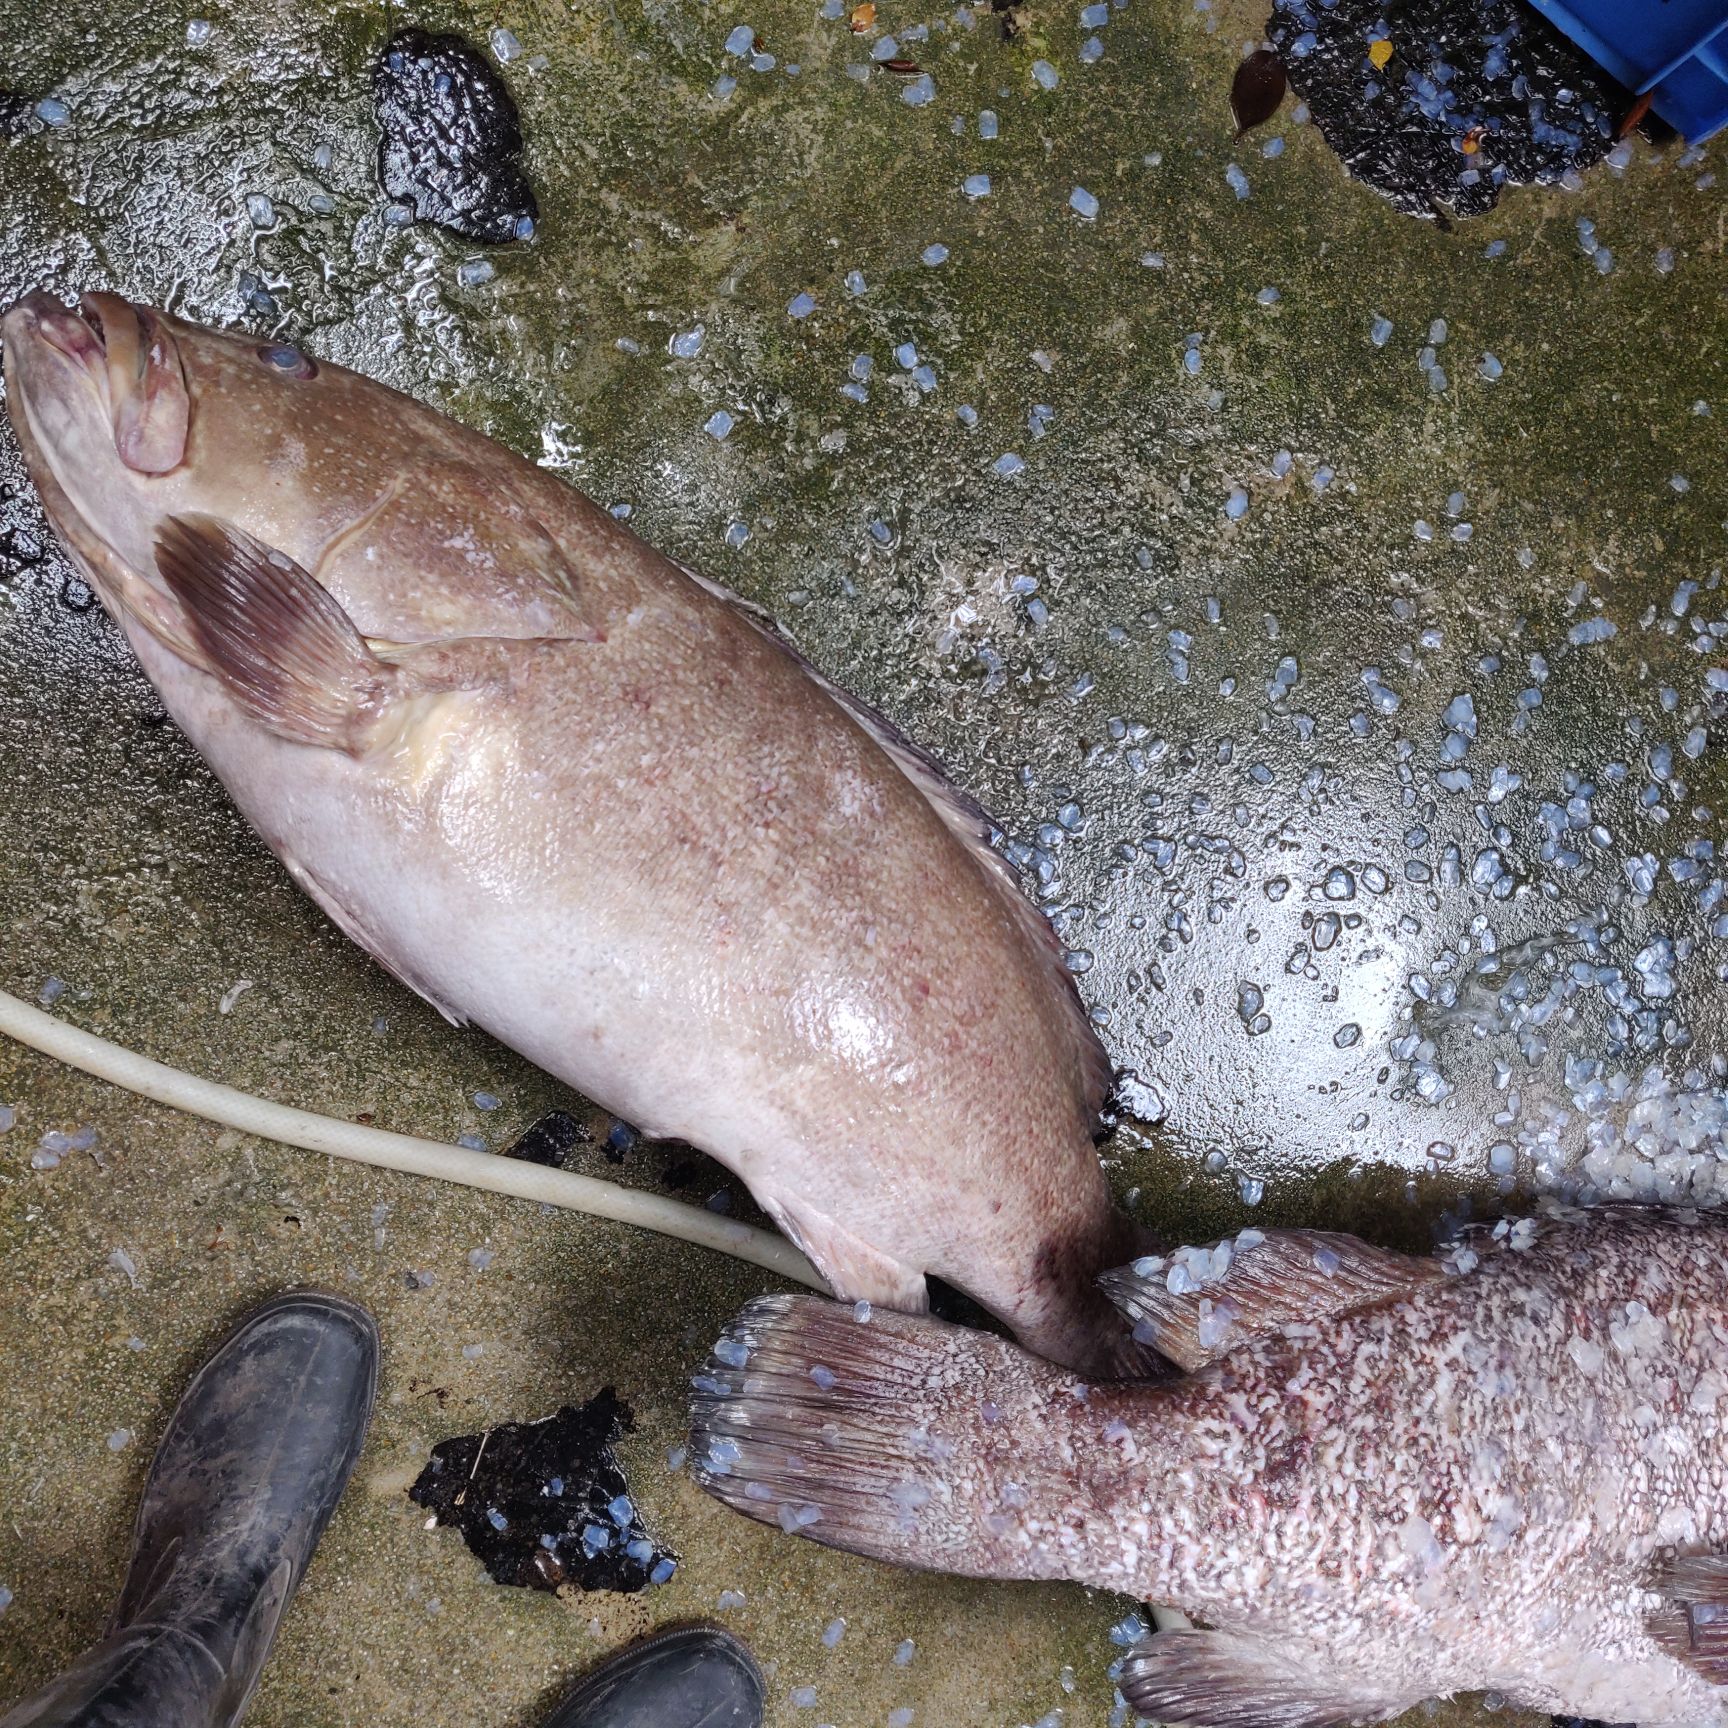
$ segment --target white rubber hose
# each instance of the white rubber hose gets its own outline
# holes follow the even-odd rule
[[[291,1108],[166,1066],[60,1020],[0,990],[0,1033],[70,1066],[162,1104],[253,1135],[346,1160],[548,1204],[648,1230],[720,1251],[827,1294],[829,1287],[806,1258],[784,1238],[683,1203],[602,1180],[494,1154],[481,1153]]]
[[[723,1252],[826,1294],[829,1287],[804,1256],[781,1237],[660,1196],[629,1189],[613,1183],[502,1156],[471,1151],[296,1109],[164,1065],[60,1020],[6,992],[0,990],[0,1033],[70,1066],[152,1100],[253,1135],[351,1161],[535,1201],[634,1226]],[[1156,1604],[1148,1612],[1159,1631],[1192,1625],[1180,1610]]]

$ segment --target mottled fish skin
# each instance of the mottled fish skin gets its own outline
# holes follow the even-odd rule
[[[1728,1600],[1727,1568],[1696,1558],[1728,1552],[1728,1220],[1693,1213],[1612,1211],[1561,1214],[1440,1262],[1411,1261],[1407,1292],[1313,1323],[1280,1317],[1203,1370],[1168,1385],[1092,1387],[1004,1342],[929,1321],[879,1315],[863,1326],[821,1298],[765,1297],[744,1310],[696,1385],[691,1460],[701,1484],[739,1510],[834,1545],[905,1564],[995,1578],[1065,1578],[1179,1605],[1209,1629],[1155,1636],[1129,1660],[1122,1687],[1134,1708],[1158,1721],[1295,1728],[1387,1717],[1428,1698],[1491,1689],[1529,1708],[1611,1722],[1720,1723],[1728,1668],[1711,1605]],[[1303,1247],[1303,1232],[1277,1233],[1236,1260]],[[1317,1292],[1348,1238],[1312,1237],[1326,1247]],[[1213,1304],[1231,1296],[1230,1273],[1203,1294]],[[1679,1598],[1704,1596],[1689,1625]]]
[[[739,605],[654,551],[557,477],[378,383],[247,336],[209,331],[106,295],[87,297],[88,319],[34,294],[4,319],[10,414],[53,524],[126,633],[167,707],[287,869],[348,934],[454,1019],[472,1021],[649,1134],[691,1141],[731,1166],[844,1295],[919,1309],[928,1271],[968,1291],[1040,1352],[1094,1374],[1136,1366],[1142,1357],[1093,1278],[1139,1245],[1115,1212],[1091,1140],[1107,1071],[1049,931],[980,837],[982,818],[820,680]],[[194,593],[220,597],[222,548],[250,548],[252,572],[321,585],[359,631],[347,657],[368,670],[351,704],[252,663],[249,708]],[[247,657],[286,651],[251,591],[228,591]],[[115,453],[123,421],[134,466]],[[280,724],[257,716],[280,697]]]

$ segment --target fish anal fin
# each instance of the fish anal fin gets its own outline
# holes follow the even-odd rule
[[[1230,1241],[1227,1270],[1179,1279],[1176,1292],[1169,1287],[1172,1268],[1197,1265],[1200,1253],[1180,1250],[1173,1256],[1151,1256],[1105,1274],[1100,1282],[1108,1295],[1135,1326],[1136,1336],[1192,1373],[1256,1338],[1291,1323],[1319,1323],[1362,1307],[1400,1298],[1447,1275],[1439,1262],[1389,1251],[1341,1233],[1294,1230],[1249,1231]],[[1215,1259],[1221,1244],[1206,1252]]]
[[[1645,1616],[1645,1628],[1655,1643],[1715,1686],[1728,1685],[1728,1555],[1707,1554],[1672,1558],[1660,1569],[1651,1586],[1667,1599]]]
[[[156,569],[186,615],[187,627],[211,671],[250,718],[278,736],[297,742],[360,753],[380,711],[400,693],[401,673],[376,657],[339,603],[300,565],[232,524],[203,514],[171,515],[157,531]]]
[[[929,1312],[929,1294],[924,1272],[891,1258],[795,1195],[757,1193],[756,1197],[780,1229],[801,1249],[828,1281],[837,1298],[846,1301],[864,1300],[896,1311],[917,1314]]]
[[[1378,1719],[1402,1707],[1402,1702],[1367,1687],[1358,1690],[1317,1652],[1305,1657],[1264,1640],[1220,1631],[1185,1629],[1160,1633],[1137,1647],[1127,1659],[1120,1682],[1124,1697],[1138,1715],[1163,1724],[1194,1724],[1198,1728],[1330,1728],[1336,1724]]]
[[[1071,1010],[1070,1027],[1084,1077],[1088,1110],[1097,1119],[1114,1081],[1114,1071],[1082,1002],[1060,940],[1046,917],[1024,892],[1013,868],[991,842],[999,824],[973,796],[954,784],[938,761],[877,709],[834,683],[815,667],[770,612],[684,565],[676,567],[707,593],[729,605],[786,654],[863,729],[916,788],[982,867],[1008,918],[1023,932],[1050,971],[1052,985]]]

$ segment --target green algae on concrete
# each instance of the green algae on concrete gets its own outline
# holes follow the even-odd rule
[[[1112,1056],[1163,1093],[1163,1123],[1122,1125],[1104,1151],[1146,1222],[1197,1239],[1252,1219],[1330,1224],[1417,1246],[1446,1209],[1560,1183],[1611,1106],[1575,1105],[1580,1062],[1662,1074],[1707,1113],[1722,1083],[1721,948],[1673,859],[1720,834],[1720,741],[1657,774],[1649,750],[1710,724],[1702,675],[1723,662],[1672,608],[1680,583],[1717,619],[1724,545],[1722,199],[1710,165],[1641,144],[1574,194],[1522,191],[1451,235],[1396,216],[1286,110],[1261,135],[1231,142],[1225,92],[1260,10],[1130,4],[1112,15],[1099,64],[1078,64],[1077,6],[1029,5],[1022,35],[878,0],[878,19],[935,77],[935,101],[913,109],[858,36],[811,4],[429,7],[397,20],[521,39],[512,65],[543,222],[479,287],[457,285],[468,243],[384,220],[366,72],[391,23],[374,5],[204,7],[209,43],[188,48],[185,11],[10,4],[11,84],[68,101],[71,123],[0,146],[0,299],[34,285],[118,288],[213,322],[251,321],[409,390],[559,469],[659,545],[776,610],[821,668],[887,709],[1027,841]],[[570,1676],[640,1627],[724,1610],[772,1672],[773,1722],[992,1724],[1105,1722],[1115,1600],[1064,1587],[990,1587],[890,1572],[734,1519],[665,1465],[682,1436],[684,1380],[759,1273],[614,1227],[355,1169],[217,1132],[0,1046],[0,1257],[16,1297],[0,1307],[1,1699],[37,1683],[101,1627],[151,1438],[199,1353],[250,1300],[290,1283],[325,1283],[369,1302],[387,1341],[377,1427],[248,1715],[259,1728],[533,1721]],[[588,1172],[659,1184],[681,1158],[647,1147],[606,1162],[605,1117],[394,987],[296,893],[162,714],[112,626],[67,586],[9,439],[0,439],[0,916],[9,932],[0,982],[28,996],[61,978],[60,1012],[156,1056],[299,1105],[496,1148],[554,1104],[589,1122]],[[641,1419],[626,1456],[649,1526],[684,1557],[673,1584],[644,1598],[556,1600],[497,1589],[449,1532],[425,1531],[404,1490],[436,1439],[548,1410],[611,1383]],[[1490,989],[1470,1014],[1434,1009],[1447,986],[1525,940],[1536,993],[1579,954],[1575,925],[1607,906],[1614,935],[1591,960],[1627,977],[1656,934],[1682,939],[1652,1043],[1622,1038],[1597,983],[1534,1026]],[[1565,808],[1568,773],[1597,787],[1576,868],[1543,857],[1542,802]],[[1445,713],[1472,693],[1471,790],[1435,788]],[[95,1146],[33,1170],[41,1133],[89,1125]],[[721,45],[749,23],[777,65],[756,73]],[[1516,882],[1503,900],[1470,871],[1492,845]],[[1533,654],[1552,662],[1531,720],[1517,721]],[[1618,634],[1574,647],[1567,634],[1599,607]],[[1626,898],[1626,862],[1650,853],[1659,879]],[[1579,216],[1615,254],[1607,274],[1577,242]],[[1437,317],[1444,390],[1417,363]],[[861,353],[875,363],[861,403],[841,394]],[[741,1189],[701,1164],[690,1195]],[[261,231],[244,206],[261,191],[277,216]],[[1502,762],[1523,788],[1489,801]]]

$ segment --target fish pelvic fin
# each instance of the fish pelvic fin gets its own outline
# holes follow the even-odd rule
[[[1135,1326],[1135,1336],[1192,1374],[1257,1337],[1269,1335],[1290,1324],[1316,1325],[1356,1309],[1404,1297],[1449,1275],[1438,1259],[1414,1257],[1383,1249],[1342,1233],[1294,1229],[1265,1231],[1251,1230],[1206,1249],[1147,1256],[1101,1277],[1102,1289]]]
[[[1120,1683],[1124,1698],[1137,1715],[1160,1723],[1205,1728],[1331,1728],[1338,1724],[1380,1720],[1419,1701],[1413,1697],[1394,1697],[1367,1682],[1359,1686],[1324,1653],[1235,1633],[1190,1628],[1160,1633],[1135,1648],[1125,1663]]]
[[[933,1321],[878,1311],[862,1321],[853,1309],[815,1297],[776,1295],[753,1300],[731,1323],[693,1384],[690,1467],[699,1486],[743,1514],[830,1546],[909,1567],[996,1578],[1074,1576],[1064,1544],[1080,1514],[1068,1504],[1078,1491],[1049,1467],[1080,1382],[998,1338]]]
[[[228,522],[201,513],[168,517],[156,534],[156,564],[160,576],[186,614],[188,627],[209,669],[248,716],[279,738],[362,754],[379,714],[402,693],[403,673],[375,656],[341,605],[302,566]]]
[[[1652,1586],[1665,1600],[1645,1616],[1646,1631],[1663,1650],[1716,1686],[1728,1685],[1728,1555],[1704,1554],[1671,1558],[1652,1579]]]

